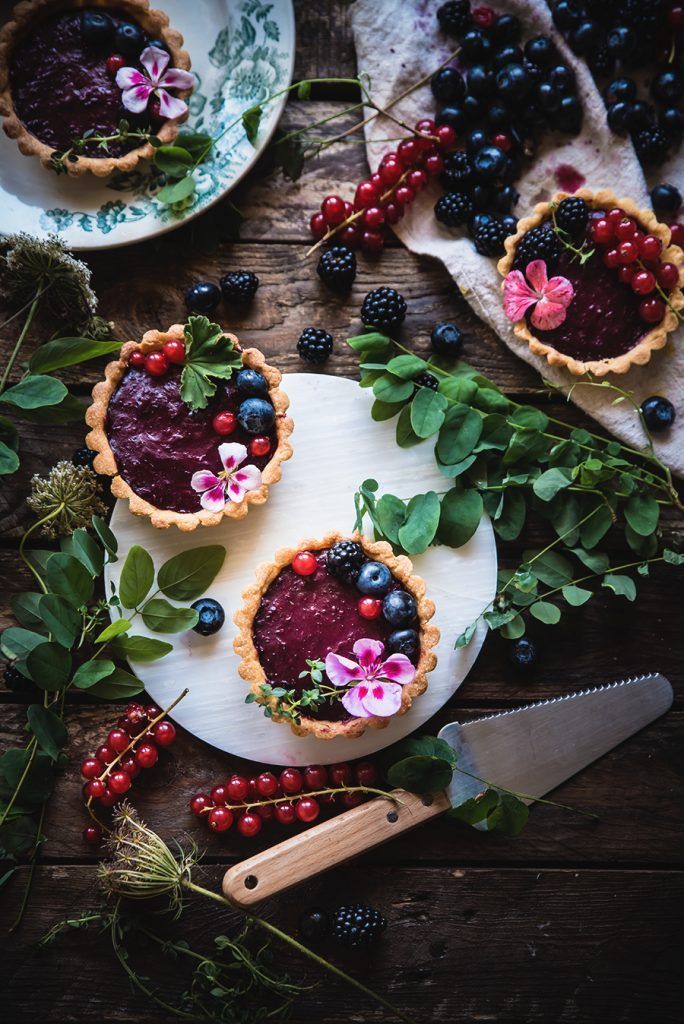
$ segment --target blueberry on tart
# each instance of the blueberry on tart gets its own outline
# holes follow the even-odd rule
[[[15,7],[8,22],[0,29],[0,109],[5,133],[16,141],[22,154],[37,156],[45,167],[76,176],[89,172],[102,177],[115,170],[130,172],[141,158],[151,158],[155,150],[148,139],[153,135],[166,145],[176,139],[179,123],[188,117],[187,99],[195,84],[181,34],[170,27],[167,14],[150,8],[148,0],[90,0],[85,5],[77,0],[26,0]]]
[[[281,375],[257,349],[242,350],[236,338],[202,316],[191,316],[185,325],[173,325],[167,332],[149,330],[140,342],[126,342],[118,359],[106,365],[105,379],[93,388],[93,402],[85,414],[91,430],[85,441],[95,451],[94,470],[112,477],[111,493],[127,501],[133,514],[149,517],[154,527],[165,528],[174,525],[185,531],[219,524],[225,517],[239,519],[246,515],[250,504],[262,504],[267,500],[269,487],[281,478],[281,463],[292,456],[289,439],[294,423],[285,415],[290,401],[280,387]]]
[[[439,630],[429,623],[436,609],[426,594],[425,582],[413,573],[412,562],[403,555],[395,556],[388,542],[373,542],[358,533],[348,537],[333,532],[320,540],[307,540],[297,547],[278,551],[273,562],[258,568],[256,584],[244,592],[244,606],[234,615],[239,632],[233,644],[242,660],[238,671],[251,688],[246,701],[261,704],[267,716],[277,722],[289,723],[294,733],[324,739],[359,736],[368,728],[385,728],[393,717],[405,714],[427,687],[427,675],[438,661],[432,649],[439,640]]]
[[[514,334],[527,342],[532,353],[544,356],[551,365],[565,366],[572,375],[626,373],[632,366],[648,364],[653,351],[663,348],[681,320],[684,251],[672,243],[670,228],[659,222],[651,210],[639,208],[630,198],[617,199],[611,191],[581,189],[572,196],[560,191],[550,202],[537,204],[532,215],[518,222],[517,232],[505,240],[506,253],[497,266],[503,277],[504,311],[514,323]]]

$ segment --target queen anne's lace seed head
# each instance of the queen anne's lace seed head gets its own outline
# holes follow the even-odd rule
[[[22,306],[33,301],[37,295],[41,294],[41,305],[61,322],[78,328],[89,324],[97,309],[97,299],[90,285],[91,271],[83,262],[74,258],[56,235],[51,234],[41,240],[26,233],[10,235],[6,241],[7,250],[4,257],[0,262],[0,294],[14,306]]]
[[[47,477],[33,476],[31,483],[31,493],[26,502],[40,520],[52,514],[51,519],[42,527],[42,534],[49,538],[71,535],[77,528],[89,528],[93,515],[106,515],[107,507],[101,499],[101,493],[97,475],[87,467],[77,467],[66,461],[60,461],[50,471]]]

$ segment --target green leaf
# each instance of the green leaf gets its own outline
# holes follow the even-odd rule
[[[579,547],[574,547],[570,549],[582,564],[595,573],[603,573],[608,570],[610,564],[608,555],[602,552],[591,551],[587,551]]]
[[[567,603],[574,607],[578,607],[586,603],[593,595],[592,591],[580,587],[575,585],[567,585],[562,588],[562,593]]]
[[[51,555],[47,562],[46,571],[47,584],[52,592],[58,594],[78,608],[87,603],[91,598],[94,591],[94,584],[92,576],[80,561],[72,555],[59,552]]]
[[[0,476],[13,474],[19,468],[20,460],[15,450],[9,447],[4,441],[0,440]]]
[[[95,644],[104,644],[126,633],[131,627],[131,621],[126,618],[121,618],[113,621],[104,628],[95,639]]]
[[[78,528],[70,537],[62,539],[61,546],[63,551],[76,557],[88,570],[92,576],[97,577],[102,573],[104,562],[104,553],[100,546],[84,528]]]
[[[486,791],[455,806],[451,807],[447,813],[448,817],[472,826],[483,822],[487,817],[499,804],[499,795],[497,791],[488,788]]]
[[[68,742],[68,731],[62,719],[51,711],[38,704],[31,704],[27,709],[27,718],[28,724],[40,747],[55,762],[59,756],[60,751]]]
[[[481,435],[483,422],[482,417],[476,412],[463,405],[451,407],[446,414],[444,423],[439,432],[439,436],[436,447],[436,453],[440,462],[447,465],[461,462],[473,451]]]
[[[516,614],[507,622],[502,625],[499,629],[499,633],[504,639],[515,640],[524,635],[525,631],[525,622],[520,614]]]
[[[625,518],[632,529],[641,536],[645,537],[653,533],[657,529],[660,513],[659,505],[655,499],[646,495],[633,495],[626,502],[624,508]]]
[[[493,523],[495,531],[502,540],[509,541],[516,539],[524,526],[527,507],[522,489],[509,487],[503,492],[498,516]]]
[[[684,555],[671,549],[665,548],[663,551],[663,558],[666,563],[676,565],[680,565],[684,564]]]
[[[113,643],[111,649],[116,656],[133,661],[150,662],[160,659],[173,650],[173,645],[169,643],[153,638],[149,638],[141,635],[118,637]]]
[[[0,649],[8,660],[23,659],[39,645],[46,641],[46,637],[40,633],[14,626],[5,629],[0,637]]]
[[[423,794],[434,793],[444,790],[449,784],[452,778],[453,770],[449,761],[442,758],[428,755],[414,755],[405,758],[390,766],[387,773],[388,783],[393,787],[401,788],[414,793]]]
[[[26,377],[17,384],[3,392],[0,397],[0,401],[27,410],[56,405],[64,399],[68,392],[66,386],[60,381],[52,377],[41,375],[32,375]]]
[[[172,178],[183,178],[194,163],[191,153],[181,145],[162,145],[155,150],[153,162],[162,172]]]
[[[412,381],[404,380],[389,373],[383,373],[374,383],[372,389],[375,397],[381,401],[388,404],[393,403],[400,403],[410,398],[414,390],[414,386]]]
[[[206,407],[210,398],[215,394],[217,385],[211,378],[230,379],[234,371],[242,366],[241,354],[234,348],[232,340],[224,334],[222,328],[203,316],[190,316],[184,330],[186,353],[186,360],[181,376],[181,397],[191,410],[198,410]]]
[[[227,550],[221,545],[211,545],[186,550],[166,561],[160,568],[157,575],[159,589],[169,598],[180,601],[191,601],[201,596],[214,581],[224,562]]]
[[[82,617],[70,602],[56,594],[48,593],[39,599],[39,613],[44,624],[57,642],[65,648],[70,649],[81,631],[82,623]]]
[[[139,545],[133,545],[129,551],[124,564],[119,582],[118,592],[123,608],[134,609],[143,601],[151,589],[155,576],[154,564],[151,557],[147,551]]]
[[[466,628],[457,638],[454,645],[455,649],[465,648],[471,641],[477,629],[477,620],[466,627]]]
[[[376,422],[382,422],[391,419],[397,415],[403,407],[402,403],[390,403],[382,401],[376,399],[373,403],[371,410],[371,418]]]
[[[530,606],[530,614],[539,621],[546,624],[557,624],[561,618],[561,613],[558,607],[552,603],[547,601],[539,600]]]
[[[396,496],[389,494],[384,494],[377,502],[375,508],[374,519],[382,533],[390,542],[394,546],[399,546],[399,531],[406,519],[407,510],[405,504]]]
[[[167,633],[177,633],[193,628],[198,620],[198,612],[192,609],[178,608],[163,599],[156,598],[147,602],[142,612],[143,621],[148,628],[156,632]]]
[[[464,378],[449,378],[441,378],[439,384],[439,392],[445,396],[449,401],[461,403],[465,405],[470,405],[478,391],[478,386],[474,381]]]
[[[535,481],[533,485],[534,494],[544,502],[549,502],[562,490],[568,487],[573,482],[574,478],[573,472],[569,469],[559,467],[550,469],[542,473]]]
[[[73,685],[79,689],[89,689],[102,680],[112,675],[116,667],[112,661],[108,659],[98,659],[85,662],[79,666],[73,678]]]
[[[406,522],[399,528],[398,535],[399,543],[408,554],[416,554],[425,550],[434,539],[440,520],[440,503],[438,495],[432,490],[424,494],[414,496],[408,503],[406,510]]]
[[[496,629],[507,624],[515,618],[518,614],[514,608],[509,607],[501,610],[494,608],[484,612],[483,617],[485,621],[491,629]]]
[[[391,340],[388,336],[378,332],[368,332],[368,333],[352,337],[347,339],[347,344],[356,352],[363,353],[366,357],[371,356],[379,356],[383,355],[392,348],[392,344]]]
[[[443,759],[452,766],[456,766],[457,758],[456,751],[444,740],[438,737],[423,734],[410,736],[398,743],[392,750],[392,754],[400,760],[413,755],[424,755]]]
[[[473,489],[467,490],[457,484],[443,496],[441,503],[439,525],[437,535],[440,542],[455,548],[461,547],[473,536],[477,529],[483,513],[483,502],[480,493]]]
[[[498,804],[487,816],[487,831],[499,832],[509,836],[518,835],[529,819],[529,809],[526,804],[512,794],[500,793]]]
[[[640,557],[647,559],[654,557],[658,551],[658,538],[656,533],[644,537],[637,534],[627,522],[624,529],[625,538],[631,550]]]
[[[125,700],[141,692],[144,688],[142,682],[133,675],[120,668],[115,668],[111,674],[94,683],[88,690],[89,694],[105,700]]]
[[[68,392],[61,401],[54,405],[31,409],[22,409],[21,416],[22,420],[38,424],[57,425],[64,425],[77,422],[82,424],[86,408],[86,405],[73,395]]]
[[[43,594],[36,592],[24,592],[13,595],[9,602],[14,616],[20,624],[30,630],[37,627],[41,628],[43,624],[39,609],[39,602]]]
[[[171,204],[182,201],[192,195],[195,190],[195,180],[191,172],[188,175],[173,183],[165,186],[156,194],[155,198],[160,202],[164,204]]]
[[[583,546],[587,549],[593,548],[605,535],[613,524],[613,519],[610,508],[603,504],[597,510],[580,528],[580,535]]]
[[[555,588],[564,585],[570,581],[573,575],[572,566],[568,559],[554,551],[549,551],[542,553],[531,551],[524,551],[523,556],[524,562],[529,564],[530,570],[536,578],[550,587]]]
[[[536,408],[528,406],[522,406],[514,411],[509,417],[509,421],[517,427],[528,431],[539,432],[545,431],[549,422],[548,417],[542,412]]]
[[[188,130],[181,130],[177,138],[177,145],[179,145],[191,153],[195,161],[202,157],[205,159],[210,155],[213,145],[213,140],[211,136],[205,132]]]
[[[48,373],[52,371],[81,363],[92,359],[104,357],[118,351],[122,346],[122,341],[100,341],[88,338],[76,337],[59,337],[38,347],[32,356],[29,365],[30,371],[34,374]]]
[[[486,412],[508,414],[511,407],[511,401],[497,389],[489,388],[479,388],[472,400],[472,404],[476,407]]]
[[[629,576],[610,573],[604,576],[602,586],[612,590],[616,595],[625,597],[628,601],[634,601],[636,597],[636,585],[633,579]]]
[[[118,549],[118,542],[114,534],[106,522],[100,516],[92,516],[92,522],[93,528],[110,556],[116,556]]]
[[[32,758],[30,752],[25,748],[10,748],[0,758],[0,796],[9,800],[24,777],[18,797],[19,805],[40,805],[51,796],[54,784],[53,760],[45,753],[39,750]]]
[[[258,104],[245,111],[242,116],[242,124],[248,141],[253,145],[255,144],[263,112],[262,107]]]
[[[70,652],[55,642],[46,641],[31,650],[26,659],[26,666],[29,676],[38,687],[44,690],[51,691],[59,690],[66,685],[70,678],[72,661]]]
[[[414,431],[411,424],[413,402],[403,406],[399,414],[396,426],[396,441],[398,446],[402,448],[410,448],[421,442],[423,438],[418,436]]]
[[[9,857],[21,857],[29,854],[34,847],[38,838],[38,824],[35,817],[24,814],[14,818],[8,818],[0,827],[0,847]],[[3,878],[7,877],[6,873]]]
[[[413,400],[410,407],[410,420],[413,430],[418,437],[425,438],[432,436],[440,429],[445,419],[445,412],[447,408],[447,401],[444,396],[428,388],[420,388]]]
[[[423,359],[417,356],[408,354],[402,354],[391,359],[386,365],[386,371],[405,380],[409,380],[417,376],[427,369],[427,362]]]

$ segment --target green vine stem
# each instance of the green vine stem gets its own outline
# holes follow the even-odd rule
[[[0,393],[4,392],[9,377],[26,337],[31,324],[39,306],[42,295],[46,289],[43,288],[38,290],[30,305],[29,311],[18,338],[11,353],[7,364],[0,379]]]

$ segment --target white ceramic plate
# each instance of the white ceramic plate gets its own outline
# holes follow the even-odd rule
[[[252,167],[273,133],[288,97],[284,96],[266,106],[255,147],[248,142],[240,125],[228,132],[216,146],[213,158],[196,171],[197,191],[182,210],[176,211],[153,198],[161,183],[146,164],[127,175],[117,174],[103,180],[87,175],[77,178],[58,176],[42,167],[37,159],[22,156],[14,143],[0,130],[0,235],[23,231],[40,236],[56,231],[71,249],[105,249],[133,243],[167,232],[201,213],[224,196]],[[241,116],[241,112],[291,84],[295,47],[294,15],[290,0],[163,0],[152,5],[163,9],[183,36],[197,82],[191,101],[188,128],[216,134]],[[0,21],[8,18],[14,4],[0,2]]]
[[[287,725],[270,722],[256,704],[244,704],[247,687],[237,674],[239,660],[233,651],[233,615],[242,602],[242,591],[254,582],[256,565],[270,560],[277,549],[336,530],[351,531],[354,519],[353,492],[368,476],[379,480],[380,489],[403,497],[421,490],[445,490],[446,481],[434,465],[428,442],[405,451],[396,446],[393,421],[375,424],[370,417],[371,394],[349,379],[307,374],[289,374],[283,379],[295,425],[292,460],[284,464],[282,481],[272,488],[267,504],[252,508],[245,519],[185,535],[175,529],[155,530],[147,520],[130,515],[127,503],[117,502],[110,525],[119,539],[119,560],[106,572],[106,582],[117,580],[127,552],[136,543],[150,551],[156,566],[188,546],[223,543],[228,551],[224,566],[207,595],[220,601],[226,612],[226,625],[214,637],[204,638],[191,631],[168,639],[174,642],[174,651],[158,662],[132,666],[158,705],[167,706],[186,685],[191,691],[173,712],[173,718],[191,733],[225,751],[263,763],[284,764],[331,763],[376,752],[418,728],[448,700],[464,680],[482,645],[487,630],[482,622],[468,648],[454,651],[454,640],[494,597],[496,580],[496,550],[492,526],[486,517],[469,543],[458,550],[436,546],[413,559],[416,570],[424,579],[437,608],[433,622],[441,629],[437,668],[428,676],[429,687],[405,716],[393,719],[385,730],[368,729],[359,739],[325,741],[295,736]],[[151,634],[136,622],[135,633]]]

